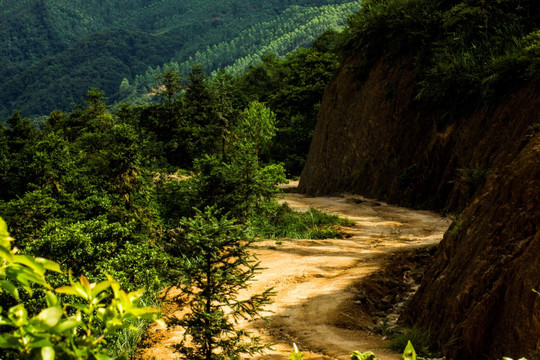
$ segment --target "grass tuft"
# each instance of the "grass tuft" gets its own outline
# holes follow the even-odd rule
[[[315,209],[310,209],[305,212],[297,212],[293,210],[288,206],[284,204],[279,206],[274,213],[273,218],[258,218],[253,221],[252,225],[258,236],[268,238],[284,238],[307,239],[317,239],[338,238],[342,236],[338,226],[351,226],[355,224],[352,221],[338,217],[337,215],[327,214]]]
[[[431,356],[430,349],[431,345],[430,338],[430,330],[425,331],[415,327],[414,327],[410,329],[405,329],[390,342],[389,347],[392,350],[397,352],[402,353],[410,340],[418,355],[425,356]]]

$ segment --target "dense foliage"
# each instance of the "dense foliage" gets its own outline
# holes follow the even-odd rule
[[[338,235],[328,224],[338,224],[338,220],[313,211],[299,216],[276,202],[277,184],[285,182],[285,162],[288,174],[298,174],[307,152],[307,146],[324,86],[337,66],[339,60],[333,50],[337,34],[330,31],[316,41],[312,48],[300,50],[283,59],[268,54],[263,62],[236,76],[220,72],[209,78],[201,67],[195,66],[184,81],[174,67],[167,67],[157,79],[160,85],[155,92],[156,102],[148,105],[127,104],[113,108],[108,106],[103,91],[90,89],[82,105],[74,105],[72,112],[52,111],[39,127],[16,111],[0,127],[0,214],[9,223],[20,253],[47,257],[76,276],[83,274],[90,284],[106,281],[105,274],[113,277],[129,291],[143,287],[152,295],[169,283],[182,283],[186,278],[186,244],[179,244],[183,221],[198,214],[197,210],[212,206],[216,218],[230,218],[260,236],[310,236],[321,238]],[[30,319],[47,306],[45,297],[23,298]],[[54,287],[69,281],[64,274],[52,274],[48,281]],[[5,309],[15,305],[9,297],[0,296],[0,303]],[[114,338],[109,344],[119,343]]]
[[[540,44],[538,39],[540,28],[540,2],[533,0],[500,0],[494,1],[472,0],[441,0],[437,1],[421,0],[366,0],[361,10],[351,16],[342,40],[342,51],[348,54],[355,52],[364,55],[365,67],[358,66],[359,75],[380,57],[408,57],[414,60],[410,64],[416,69],[418,98],[426,100],[441,111],[450,122],[453,116],[479,103],[493,104],[502,96],[528,80],[540,77]]]
[[[162,72],[166,65],[178,66],[182,75],[186,77],[194,63],[200,63],[208,72],[229,66],[231,71],[239,71],[255,63],[268,52],[284,55],[302,46],[307,46],[326,29],[343,25],[345,17],[360,6],[358,1],[344,0],[298,0],[292,1],[272,0],[186,1],[162,0],[140,1],[112,0],[96,2],[56,0],[35,0],[17,1],[9,0],[0,3],[0,118],[5,118],[18,108],[25,116],[46,114],[54,109],[69,110],[72,101],[79,103],[89,87],[103,89],[113,101],[140,98],[154,88],[154,76]]]
[[[6,223],[0,217],[0,294],[8,294],[18,303],[4,311],[0,307],[0,325],[2,332],[0,339],[0,349],[12,349],[18,359],[35,359],[52,360],[56,358],[67,359],[97,359],[104,360],[111,359],[106,348],[107,339],[116,331],[130,327],[131,321],[145,319],[156,320],[158,311],[156,308],[136,306],[145,289],[128,293],[120,289],[120,284],[110,277],[106,280],[99,283],[90,283],[83,274],[77,282],[69,277],[70,285],[57,288],[53,291],[45,276],[48,271],[61,272],[59,264],[43,258],[17,254],[17,249],[12,247],[12,239],[8,233]],[[21,298],[22,293],[32,296],[38,288],[46,293],[46,307],[39,309],[39,314],[31,315]],[[70,303],[60,301],[59,294],[71,295]]]

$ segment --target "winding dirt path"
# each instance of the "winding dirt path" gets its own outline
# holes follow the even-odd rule
[[[352,195],[333,197],[309,197],[289,192],[284,200],[294,209],[304,211],[312,207],[328,213],[338,214],[355,222],[355,226],[342,228],[348,236],[344,239],[309,240],[284,239],[280,245],[274,240],[265,240],[254,250],[264,268],[250,288],[248,292],[259,292],[272,286],[278,293],[269,309],[268,323],[261,321],[242,325],[275,345],[272,350],[254,359],[287,359],[295,342],[306,355],[305,359],[348,359],[352,350],[366,351],[371,350],[382,360],[397,360],[401,356],[383,348],[387,343],[380,335],[372,335],[373,317],[360,311],[357,304],[358,284],[362,279],[382,268],[384,257],[398,250],[418,248],[438,244],[449,225],[449,221],[436,213],[402,208]],[[181,339],[181,329],[152,329],[151,346],[143,351],[142,359],[178,359],[170,346]]]

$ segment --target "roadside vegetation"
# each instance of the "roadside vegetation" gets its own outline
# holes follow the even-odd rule
[[[341,49],[344,54],[358,53],[364,57],[365,65],[359,67],[359,75],[372,64],[382,58],[412,58],[409,64],[416,72],[417,98],[425,101],[440,111],[447,123],[452,122],[452,118],[468,111],[479,103],[490,105],[496,104],[498,99],[527,81],[540,78],[540,4],[534,0],[519,1],[513,0],[486,1],[480,0],[443,0],[439,1],[419,0],[408,1],[396,0],[365,0],[361,9],[349,18],[349,22],[343,34]]]

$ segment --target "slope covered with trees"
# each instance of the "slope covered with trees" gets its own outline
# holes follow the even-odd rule
[[[143,94],[155,85],[154,76],[161,72],[165,63],[179,64],[182,74],[187,75],[194,63],[200,63],[208,72],[227,66],[232,66],[231,71],[240,70],[257,62],[260,56],[270,52],[283,55],[302,46],[308,46],[317,36],[328,28],[342,25],[347,15],[358,8],[360,2],[347,0],[301,0],[286,2],[277,0],[257,1],[125,1],[107,1],[95,2],[52,0],[6,1],[0,4],[0,73],[0,117],[5,118],[18,108],[25,115],[44,115],[55,109],[68,110],[73,102],[79,102],[90,86],[103,89],[113,101]]]
[[[223,233],[224,246],[230,246],[231,256],[242,255],[228,236],[234,234],[240,247],[255,235],[324,238],[338,233],[331,225],[340,223],[339,219],[314,211],[299,215],[276,202],[277,184],[284,181],[285,173],[298,174],[305,155],[317,108],[325,85],[339,62],[334,50],[338,33],[329,30],[314,42],[313,47],[296,51],[282,59],[267,54],[262,62],[235,76],[219,71],[212,77],[207,76],[201,67],[194,67],[185,80],[171,67],[160,73],[154,103],[142,105],[127,104],[110,108],[102,91],[95,89],[88,90],[83,104],[74,106],[70,112],[52,111],[40,127],[35,127],[31,120],[16,112],[0,125],[0,216],[7,221],[18,252],[54,260],[65,271],[87,276],[81,282],[100,283],[108,273],[128,290],[145,286],[148,294],[143,301],[150,301],[165,284],[185,284],[187,271],[197,260],[186,252],[187,242],[197,238],[185,232],[186,217],[198,217],[198,209],[208,212],[201,230],[215,235],[213,226]],[[24,296],[19,300],[30,318],[52,304],[38,297]],[[99,351],[122,357],[134,349],[115,348],[116,338],[111,334],[107,339],[108,349],[99,345]],[[4,327],[0,338],[14,341],[8,348],[21,350],[25,356],[32,351],[15,344],[16,339],[10,335],[11,328]],[[0,296],[2,309],[17,308],[17,303],[4,291]],[[65,273],[52,275],[47,281],[54,287],[67,282]],[[1,353],[4,359],[18,359],[16,353]],[[226,331],[232,331],[231,343],[240,332],[234,332],[232,322]],[[235,290],[249,279],[239,276]],[[266,298],[256,298],[253,303],[267,304]],[[195,326],[200,318],[189,319],[189,326]],[[275,152],[277,148],[289,149],[286,154]],[[211,311],[219,312],[224,303]],[[263,347],[255,345],[248,352]],[[60,353],[63,344],[54,348]]]

